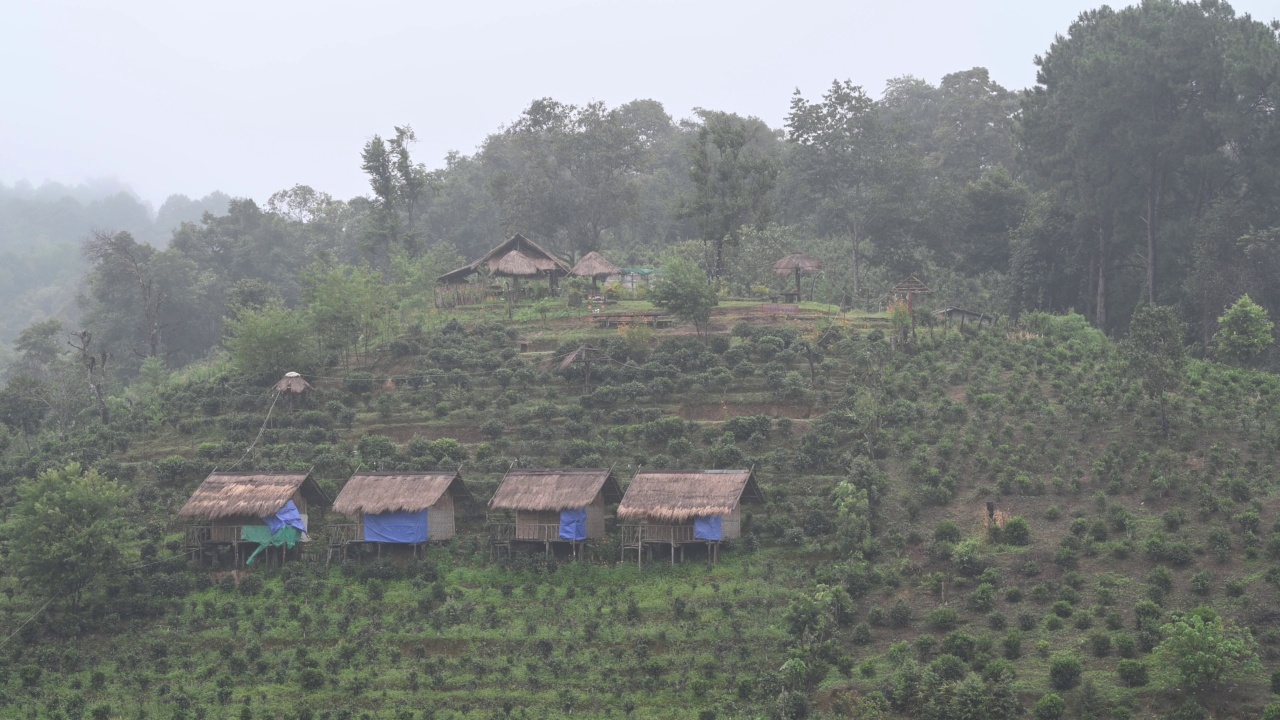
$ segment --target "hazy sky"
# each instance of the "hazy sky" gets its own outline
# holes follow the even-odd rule
[[[851,79],[878,96],[888,78],[910,74],[936,84],[945,73],[985,65],[996,81],[1014,90],[1034,83],[1033,59],[1083,10],[1096,6],[1083,0],[788,1],[589,2],[582,0],[472,0],[468,2],[334,2],[330,0],[221,0],[217,2],[7,0],[0,25],[0,103],[0,181],[73,182],[115,175],[156,205],[173,192],[199,197],[213,190],[262,199],[274,191],[302,182],[344,198],[367,193],[357,154],[373,133],[389,134],[395,124],[411,123],[419,138],[414,157],[435,168],[451,148],[470,154],[485,136],[514,119],[533,98],[548,96],[574,104],[599,99],[611,106],[637,98],[656,98],[678,119],[697,106],[754,115],[780,127],[794,88],[814,98],[835,78]],[[1240,0],[1232,6],[1265,21],[1280,15],[1280,0]]]

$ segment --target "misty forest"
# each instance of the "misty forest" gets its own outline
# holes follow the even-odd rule
[[[0,716],[70,720],[590,718],[920,718],[944,720],[1280,717],[1280,233],[1280,25],[1237,14],[1224,2],[1155,1],[1085,12],[1037,57],[1033,88],[1002,88],[979,66],[930,82],[904,75],[873,89],[843,81],[795,90],[782,127],[717,108],[674,119],[657,100],[576,104],[536,98],[470,154],[451,152],[435,170],[418,155],[414,129],[392,117],[362,147],[328,148],[368,177],[368,194],[344,200],[300,184],[258,201],[217,192],[148,206],[119,183],[0,185]]]

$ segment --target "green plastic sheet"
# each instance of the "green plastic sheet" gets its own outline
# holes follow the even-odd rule
[[[261,526],[243,526],[241,539],[244,541],[258,543],[259,547],[247,558],[246,565],[251,565],[254,559],[265,549],[272,546],[284,546],[289,549],[295,547],[301,536],[301,532],[296,528],[286,525],[273,534],[265,524]]]

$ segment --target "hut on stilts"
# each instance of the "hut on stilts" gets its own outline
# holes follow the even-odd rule
[[[307,541],[308,518],[311,511],[328,505],[329,499],[308,473],[243,472],[237,473],[215,471],[206,478],[178,513],[178,517],[203,519],[207,522],[187,528],[185,545],[201,563],[217,564],[224,554],[230,552],[234,567],[252,564],[261,552],[269,563],[273,558],[279,562],[295,555],[294,550],[298,543]]]
[[[628,552],[635,552],[638,565],[647,557],[651,558],[655,547],[668,547],[673,565],[678,551],[683,561],[686,546],[706,544],[709,562],[717,562],[721,542],[741,536],[741,505],[745,503],[762,503],[763,497],[752,470],[682,470],[637,473],[631,481],[616,513],[620,522],[622,555],[624,562]]]
[[[334,501],[333,509],[355,522],[327,526],[329,541],[328,561],[338,554],[344,561],[350,548],[373,544],[380,558],[383,546],[412,548],[415,558],[428,543],[452,539],[456,534],[455,508],[460,502],[473,503],[473,498],[458,471],[413,473],[403,472],[357,473],[349,479]]]
[[[541,546],[549,557],[557,547],[567,547],[574,557],[580,557],[587,543],[605,537],[605,506],[618,502],[621,497],[620,488],[610,469],[510,469],[488,505],[491,510],[502,514],[492,516],[489,525],[491,541],[495,552],[505,551],[509,554],[518,546]]]

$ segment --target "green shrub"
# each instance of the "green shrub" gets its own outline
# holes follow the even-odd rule
[[[962,537],[962,532],[958,525],[950,520],[942,520],[936,527],[933,534],[934,540],[938,542],[955,543],[959,542]]]
[[[1146,685],[1149,681],[1149,674],[1147,666],[1143,663],[1136,660],[1127,659],[1119,661],[1117,665],[1117,674],[1122,684],[1129,687],[1141,687]]]
[[[1078,685],[1083,669],[1081,662],[1077,657],[1069,655],[1058,655],[1053,658],[1050,667],[1050,681],[1055,690],[1069,691]]]
[[[1041,697],[1036,703],[1033,710],[1033,716],[1038,720],[1060,720],[1066,716],[1067,706],[1063,698],[1055,693],[1050,693]]]
[[[959,624],[959,617],[957,612],[951,608],[939,608],[932,611],[928,614],[926,619],[931,626],[938,630],[947,631],[954,629]]]
[[[1023,517],[1015,516],[1006,521],[1003,531],[1003,541],[1007,544],[1017,546],[1026,546],[1031,544],[1031,536],[1029,523]]]

